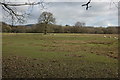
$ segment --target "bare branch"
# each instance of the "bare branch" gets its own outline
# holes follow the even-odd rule
[[[4,6],[2,6],[4,10],[12,14],[16,16],[23,16],[16,13],[15,12],[15,11],[6,4],[1,4]],[[6,10],[6,9],[7,9],[8,10]]]
[[[41,1],[39,2],[35,2],[29,3],[31,2],[25,3],[18,3],[20,4],[16,3],[10,3],[0,2],[0,5],[2,5],[3,10],[7,12],[7,13],[13,17],[15,17],[13,18],[19,20],[17,22],[23,23],[24,22],[23,18],[25,17],[24,14],[21,14],[17,13],[15,9],[13,9],[13,7],[20,6],[28,6],[41,5],[43,9],[44,7],[43,3],[45,2]],[[28,15],[29,15],[29,14],[28,13]]]
[[[8,3],[4,3],[0,2],[1,5],[14,6],[24,6],[31,5],[35,5],[42,4],[44,2],[40,2],[34,3],[36,2],[30,3],[26,3],[16,4]]]
[[[82,5],[82,6],[86,6],[86,10],[88,10],[88,8],[92,7],[88,5],[91,3],[91,0],[89,0],[87,3]]]
[[[118,7],[115,3],[114,1],[113,4],[114,4],[117,9]]]

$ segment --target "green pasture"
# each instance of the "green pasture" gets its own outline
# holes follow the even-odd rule
[[[118,54],[118,39],[113,38],[118,36],[119,35],[111,34],[74,34],[50,33],[46,35],[44,35],[41,33],[3,33],[2,36],[2,46],[3,66],[3,77],[27,77],[48,78],[81,78],[79,77],[86,78],[102,78],[116,78],[118,73],[117,74],[118,68],[118,60],[117,62]]]

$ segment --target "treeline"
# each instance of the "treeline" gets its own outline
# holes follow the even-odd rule
[[[117,34],[118,32],[118,28],[120,27],[105,27],[107,28],[103,27],[92,27],[82,26],[84,27],[72,26],[67,25],[65,26],[58,25],[48,24],[49,25],[42,24],[38,24],[30,26],[14,26],[8,25],[4,23],[2,25],[2,32],[11,33],[43,33],[45,29],[45,26],[47,26],[47,33],[81,33],[96,34]]]

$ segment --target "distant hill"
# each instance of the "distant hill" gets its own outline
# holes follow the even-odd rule
[[[4,22],[0,22],[0,25],[5,26],[11,26],[11,27],[13,26]],[[27,24],[25,25],[13,25],[16,26],[24,26],[31,27],[36,24]]]
[[[25,25],[14,25],[17,26],[22,26],[31,27],[36,24],[27,24]]]
[[[26,26],[31,27],[36,24],[26,24],[28,25],[23,25]]]
[[[31,27],[36,24],[27,24],[25,25],[13,25],[16,26],[22,26],[27,27]]]

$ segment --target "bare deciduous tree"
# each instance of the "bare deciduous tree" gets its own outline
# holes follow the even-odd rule
[[[83,22],[76,22],[75,25],[77,27],[81,27],[85,26],[85,23]]]
[[[40,16],[38,20],[38,23],[42,23],[45,24],[45,29],[44,34],[47,34],[47,24],[54,24],[55,22],[55,18],[54,18],[52,13],[48,12],[43,12]]]

